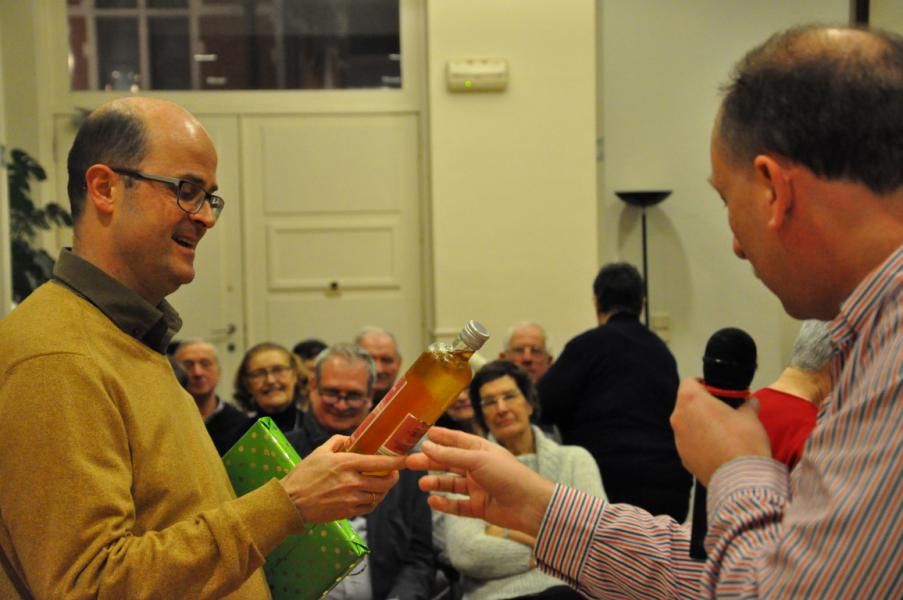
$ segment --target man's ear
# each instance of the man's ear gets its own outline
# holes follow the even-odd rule
[[[754,160],[754,170],[757,181],[764,187],[769,213],[768,226],[772,229],[778,229],[784,224],[784,220],[788,217],[793,207],[794,198],[790,171],[787,165],[774,157],[766,155],[757,155]]]
[[[90,202],[100,214],[111,214],[114,208],[117,189],[124,186],[124,180],[108,166],[103,164],[95,164],[87,169],[85,177],[86,187],[86,202]]]

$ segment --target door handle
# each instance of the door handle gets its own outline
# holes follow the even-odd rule
[[[236,332],[237,328],[235,324],[230,323],[225,328],[219,328],[211,330],[210,335],[216,337],[225,337],[233,335]]]

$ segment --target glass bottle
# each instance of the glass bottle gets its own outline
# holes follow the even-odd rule
[[[446,410],[456,397],[470,382],[473,376],[468,360],[489,339],[489,333],[479,322],[470,320],[451,344],[438,342],[430,346],[395,384],[352,435],[349,451],[363,454],[404,455],[413,448],[430,427]]]

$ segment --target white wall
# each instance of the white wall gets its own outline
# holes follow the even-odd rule
[[[441,337],[457,330],[469,319],[476,318],[488,326],[493,335],[483,354],[494,357],[502,347],[505,330],[514,322],[527,319],[541,321],[559,343],[593,323],[590,283],[596,268],[597,253],[595,131],[595,2],[591,0],[552,2],[545,0],[435,0],[428,3],[429,102],[435,333]],[[506,92],[487,94],[450,94],[445,88],[445,66],[447,59],[483,57],[505,58],[510,64],[510,82]]]
[[[600,199],[601,245],[604,260],[627,260],[641,265],[639,214],[615,198],[614,190],[672,188],[672,196],[648,213],[648,250],[651,312],[670,315],[672,346],[682,375],[700,375],[702,350],[709,335],[721,327],[737,325],[755,337],[759,348],[759,371],[754,384],[767,385],[779,372],[787,358],[788,343],[795,335],[798,324],[786,317],[778,301],[753,275],[750,265],[737,259],[731,251],[731,236],[722,204],[709,185],[709,133],[719,102],[718,87],[727,80],[732,64],[753,47],[778,30],[803,22],[847,22],[849,15],[849,0],[686,0],[681,2],[601,0],[604,86],[603,92],[605,145],[604,194]]]

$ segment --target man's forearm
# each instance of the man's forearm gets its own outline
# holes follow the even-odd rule
[[[689,529],[667,516],[654,517],[642,509],[624,504],[608,504],[605,500],[559,485],[556,489],[542,524],[534,552],[541,570],[561,579],[590,597],[605,597],[624,594],[637,597],[696,598],[704,564],[689,559]]]

